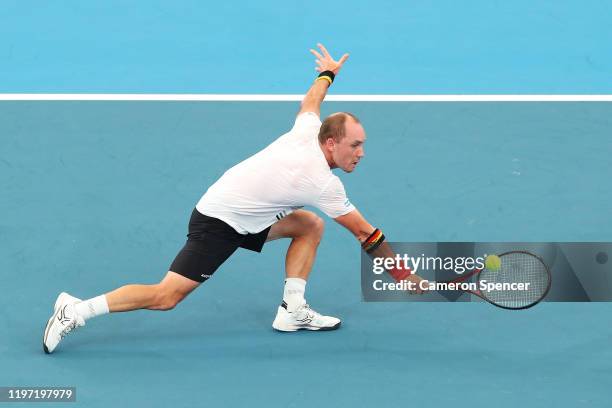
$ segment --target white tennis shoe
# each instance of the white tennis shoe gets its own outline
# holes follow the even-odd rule
[[[62,339],[74,329],[85,325],[84,319],[76,313],[74,305],[81,300],[63,292],[58,297],[54,306],[54,313],[49,320],[45,328],[43,340],[43,350],[48,354],[52,353],[58,345]]]
[[[324,331],[335,330],[339,328],[341,324],[340,318],[322,315],[310,308],[309,304],[304,304],[300,306],[292,312],[288,312],[286,302],[283,302],[278,308],[277,314],[272,326],[276,330],[286,332],[293,332],[299,330],[303,330]]]
[[[62,292],[58,297],[54,305],[54,312],[58,310],[58,309],[61,305],[70,304],[68,303],[73,304],[81,302],[82,300],[71,295],[65,292]]]

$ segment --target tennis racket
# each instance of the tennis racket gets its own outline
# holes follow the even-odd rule
[[[552,279],[550,271],[541,258],[527,251],[510,251],[498,255],[502,263],[498,269],[492,270],[487,268],[475,270],[445,283],[459,283],[471,280],[476,282],[476,289],[463,291],[473,294],[498,307],[505,309],[517,310],[530,308],[544,299],[550,290]],[[508,289],[513,283],[517,288],[519,284],[523,284],[524,290]],[[493,289],[496,285],[499,289]]]

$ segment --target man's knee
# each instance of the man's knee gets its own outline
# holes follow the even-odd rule
[[[325,224],[322,218],[315,214],[310,212],[308,212],[305,220],[306,224],[306,235],[318,241],[320,241],[323,235],[324,229]]]
[[[155,302],[156,306],[155,309],[165,311],[171,310],[175,308],[187,295],[170,289],[161,284],[157,285],[156,298]]]
[[[155,289],[152,309],[159,310],[171,310],[196,288],[201,284],[191,280],[175,272],[169,271],[162,281],[158,284],[153,286]]]

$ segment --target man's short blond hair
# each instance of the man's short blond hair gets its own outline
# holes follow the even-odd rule
[[[360,123],[359,119],[351,113],[345,112],[338,112],[327,117],[323,122],[319,132],[318,139],[320,144],[324,144],[328,138],[332,138],[336,142],[340,142],[345,135],[346,131],[345,126],[346,121],[349,117],[356,123]]]

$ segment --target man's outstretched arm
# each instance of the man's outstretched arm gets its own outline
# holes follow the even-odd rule
[[[337,61],[334,60],[323,45],[319,43],[317,45],[320,50],[320,53],[313,49],[309,50],[316,58],[317,67],[315,68],[320,74],[311,87],[303,99],[300,110],[298,114],[306,112],[313,112],[320,116],[320,107],[327,93],[329,87],[340,70],[343,64],[348,58],[349,54],[345,54]],[[333,74],[325,74],[329,72]]]
[[[359,241],[364,249],[371,258],[394,258],[395,254],[388,243],[384,239],[384,235],[378,230],[366,221],[364,217],[355,209],[347,214],[336,218],[334,220],[350,231]],[[396,281],[406,280],[414,282],[417,289],[414,291],[419,294],[423,292],[419,287],[419,282],[423,279],[409,270],[392,269],[387,271],[391,274]]]

